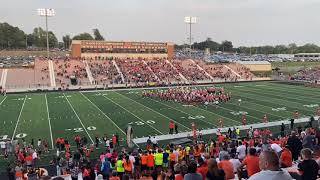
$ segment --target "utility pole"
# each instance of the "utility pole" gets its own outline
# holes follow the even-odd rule
[[[54,9],[48,8],[40,8],[42,9],[38,9],[38,15],[42,17],[45,17],[46,25],[46,37],[47,53],[47,59],[49,59],[49,41],[48,26],[48,17],[52,17],[55,16],[55,12]]]
[[[185,20],[185,23],[189,25],[189,55],[191,59],[192,40],[192,24],[196,24],[197,23],[197,19],[196,17],[188,16],[186,16],[184,22]]]

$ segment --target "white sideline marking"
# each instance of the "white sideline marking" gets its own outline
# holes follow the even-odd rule
[[[15,136],[16,131],[18,126],[18,122],[19,123],[22,112],[27,98],[27,94],[24,99],[24,101],[21,108],[18,118],[14,131],[11,139],[11,143],[12,143]]]
[[[51,143],[52,149],[54,149],[53,137],[52,133],[51,122],[50,118],[48,105],[46,93],[45,95],[46,107],[47,111],[47,115],[49,126],[50,133]]]
[[[2,104],[5,100],[6,100],[7,96],[5,96],[5,97],[0,103],[1,106]]]
[[[164,134],[162,132],[155,128],[145,121],[128,110],[119,104],[107,97],[103,95],[103,97],[107,99],[120,107],[126,111],[131,114],[135,117],[139,119],[146,124],[156,131],[161,134]]]
[[[233,86],[236,87],[245,87],[243,86]]]
[[[267,85],[254,85],[257,87],[265,86]]]
[[[229,128],[234,128],[232,127],[238,128],[241,130],[245,130],[250,129],[251,125],[253,128],[253,129],[260,128],[264,128],[268,127],[279,126],[283,123],[286,125],[291,123],[290,122],[289,119],[286,119],[281,121],[277,121],[266,123],[262,123],[245,125],[233,126],[228,127],[211,129],[201,130],[197,132],[199,132],[203,135],[211,134],[215,134],[216,133],[218,129],[220,129],[221,132],[227,132]],[[184,133],[179,133],[174,135],[174,139],[172,135],[165,135],[155,136],[158,141],[166,140],[170,140],[179,138],[183,138],[192,137],[193,133],[194,132],[182,132]],[[145,143],[147,142],[148,137],[144,137],[140,138],[137,138],[133,139],[134,142],[138,144]],[[310,121],[309,118],[302,118],[295,120],[295,123],[301,123]],[[315,119],[317,119],[320,117],[316,116]]]
[[[93,144],[94,144],[94,142],[87,130],[83,124],[77,113],[70,102],[67,97],[65,97],[70,106],[78,119],[82,126],[85,131]],[[64,92],[63,95],[65,96]]]
[[[175,122],[176,123],[177,123],[182,126],[186,128],[187,129],[191,130],[191,129],[176,121],[171,118],[167,117],[169,116],[163,115],[163,114],[148,107],[136,101],[135,100],[121,94],[117,92],[114,92],[134,102],[141,105],[146,108],[164,117]]]

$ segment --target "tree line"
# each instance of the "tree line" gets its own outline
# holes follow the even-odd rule
[[[46,36],[46,31],[40,27],[34,28],[32,33],[30,34],[25,33],[24,31],[5,22],[6,23],[0,23],[0,49],[19,49],[34,48],[45,49],[47,45]],[[101,34],[98,29],[93,29],[93,36],[89,33],[83,33],[76,35],[72,37],[70,35],[66,35],[62,37],[62,42],[59,42],[54,32],[50,31],[48,33],[48,37],[49,47],[52,48],[69,49],[72,39],[77,40],[104,40],[104,38]]]
[[[225,52],[229,52],[247,54],[286,54],[307,53],[320,53],[320,47],[315,44],[310,43],[300,46],[299,46],[294,43],[287,45],[280,45],[272,46],[268,45],[262,46],[254,46],[250,47],[246,46],[242,46],[235,48],[232,43],[231,41],[222,41],[221,43],[213,41],[210,37],[205,40],[200,42],[196,42],[192,44],[192,49],[201,50],[206,50],[206,48],[209,48],[211,52],[216,52],[220,51]],[[189,45],[185,44],[181,45],[175,45],[176,49],[180,49],[189,48]]]
[[[217,52],[217,51],[238,53],[251,54],[284,54],[307,53],[316,53],[320,52],[320,47],[314,44],[309,43],[301,46],[299,46],[293,43],[288,45],[264,46],[251,46],[253,47],[242,46],[235,48],[232,42],[227,40],[220,42],[213,41],[210,37],[205,40],[200,42],[196,42],[192,44],[192,49],[203,50],[209,48],[211,52]],[[7,23],[0,23],[0,49],[23,49],[32,47],[37,48],[46,48],[46,31],[40,27],[36,27],[31,34],[27,34],[22,30]],[[86,32],[75,35],[72,38],[71,35],[64,35],[62,38],[62,42],[58,42],[56,35],[52,31],[48,31],[49,43],[50,48],[70,49],[69,48],[72,40],[104,40],[104,38],[101,34],[99,30],[95,28],[92,35]],[[189,47],[186,43],[182,45],[175,45],[176,49],[183,49]]]

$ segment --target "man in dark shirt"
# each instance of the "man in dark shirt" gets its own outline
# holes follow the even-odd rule
[[[319,169],[319,165],[317,164],[315,160],[312,159],[312,152],[310,149],[306,148],[301,151],[301,155],[303,160],[302,162],[298,164],[298,170],[302,173],[301,178],[303,180],[316,180],[317,178],[318,173]]]
[[[311,134],[311,130],[309,129],[307,129],[306,132],[306,137],[305,135],[302,141],[302,144],[303,148],[311,148],[309,149],[313,150],[315,143],[316,139],[315,141],[315,136]]]
[[[296,135],[296,134],[293,130],[291,134],[291,135],[288,139],[287,143],[288,147],[292,154],[293,160],[298,160],[298,158],[300,151],[302,148],[302,144],[300,140]]]

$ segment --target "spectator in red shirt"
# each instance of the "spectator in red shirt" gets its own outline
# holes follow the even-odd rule
[[[260,172],[260,169],[258,165],[259,163],[259,158],[256,154],[256,149],[254,148],[250,148],[249,153],[243,161],[239,168],[238,169],[238,173],[239,179],[243,178],[247,178],[253,175],[258,172]],[[244,174],[242,167],[246,166],[246,170],[247,174],[248,175]]]

